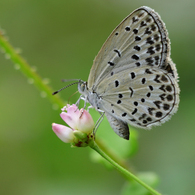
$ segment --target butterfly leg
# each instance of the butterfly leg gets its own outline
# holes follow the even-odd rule
[[[86,97],[85,97],[82,95],[81,95],[75,104],[76,104],[77,108],[78,106],[79,108],[80,100],[84,100],[85,101],[84,108],[85,110],[86,104]],[[78,108],[74,111],[76,112]]]
[[[105,112],[101,110],[98,110],[100,114],[101,115],[97,121],[93,130],[93,133],[95,139],[95,134],[98,128],[104,117]]]
[[[80,102],[81,99],[86,98],[82,95],[81,95],[75,104],[76,104],[77,108],[79,106]]]
[[[94,108],[94,107],[90,105],[89,107],[88,105],[87,112],[89,112],[89,109]]]
[[[77,108],[75,111],[75,113],[78,109],[80,102],[80,100],[84,98],[82,95],[81,95],[75,104],[76,104]],[[82,112],[80,116],[81,117],[83,112]]]
[[[76,104],[77,108],[78,107],[80,103],[80,100],[84,100],[84,106],[80,116],[81,119],[84,109],[86,108],[87,98],[86,96],[81,95],[77,101]],[[87,110],[88,112],[90,108],[93,108],[93,106],[89,106]],[[76,112],[78,108],[74,111]]]

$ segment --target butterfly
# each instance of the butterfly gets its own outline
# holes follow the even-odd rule
[[[151,8],[144,6],[135,10],[122,21],[114,30],[110,35],[95,58],[87,82],[79,80],[78,85],[78,89],[81,94],[80,98],[91,104],[95,109],[106,116],[113,130],[121,137],[128,140],[130,134],[128,124],[140,128],[149,129],[153,126],[160,125],[165,122],[177,111],[179,102],[179,96],[180,90],[178,84],[178,76],[176,67],[170,57],[170,42],[165,25],[158,14]]]

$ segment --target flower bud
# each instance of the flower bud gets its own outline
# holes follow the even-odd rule
[[[74,138],[73,130],[63,125],[58,124],[54,123],[52,125],[53,132],[54,131],[59,138],[64,142],[66,143],[70,143],[73,142],[75,137]]]
[[[94,128],[94,122],[91,116],[87,111],[83,109],[79,110],[77,106],[74,103],[73,105],[69,105],[65,106],[62,110],[62,112],[60,115],[63,120],[70,126],[70,128],[63,125],[53,123],[52,126],[53,131],[54,131],[59,138],[66,143],[71,143],[76,146],[87,146],[88,140],[93,138],[92,137],[87,135],[91,134]]]

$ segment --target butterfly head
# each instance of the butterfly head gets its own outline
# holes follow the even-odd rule
[[[78,89],[79,93],[81,93],[83,95],[87,95],[88,94],[88,90],[87,83],[86,81],[79,80],[78,85]]]

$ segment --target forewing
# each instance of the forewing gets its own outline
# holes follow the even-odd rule
[[[150,8],[145,6],[141,7],[133,12],[122,21],[115,29],[108,38],[102,47],[95,59],[89,75],[88,82],[88,88],[91,90],[95,90],[98,86],[98,84],[114,70],[120,67],[128,66],[129,68],[135,67],[139,67],[147,65],[158,67],[166,69],[174,75],[177,74],[173,64],[169,64],[165,61],[170,56],[169,41],[167,33],[165,26],[160,17],[156,12]],[[169,66],[169,68],[166,67]]]

